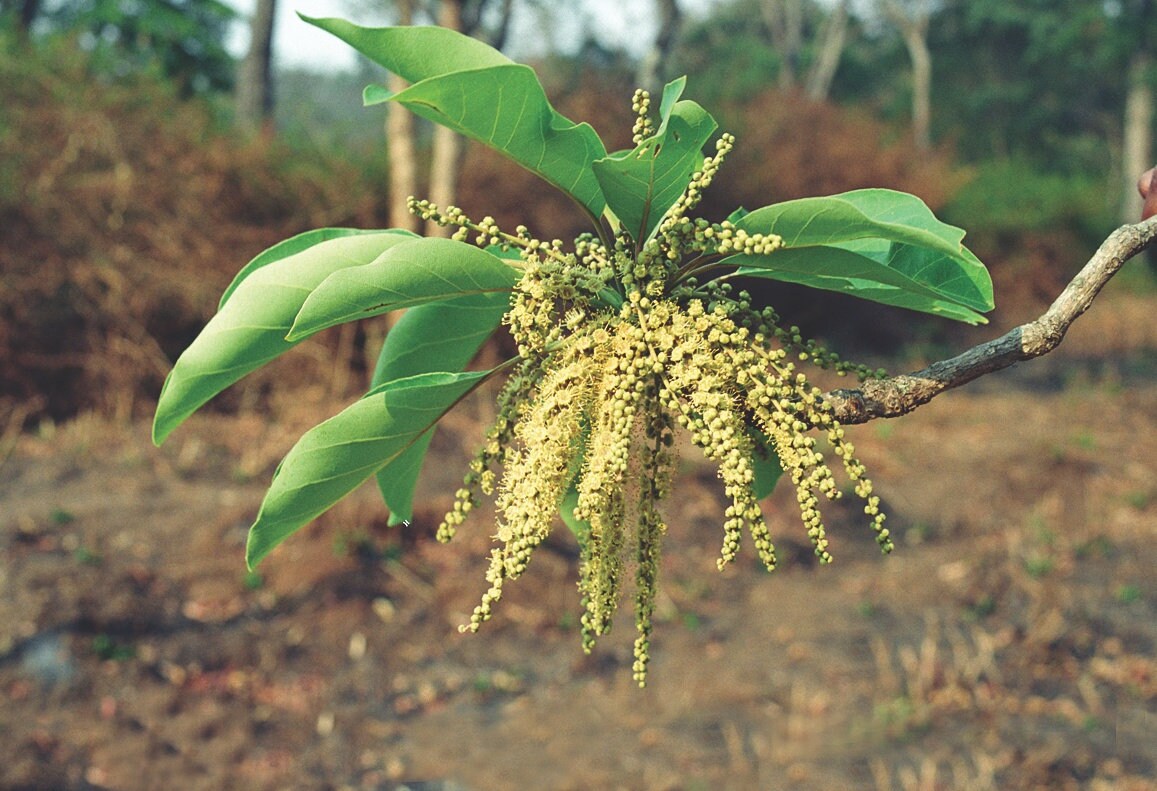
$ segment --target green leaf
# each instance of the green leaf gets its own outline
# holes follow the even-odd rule
[[[859,240],[839,245],[779,250],[768,256],[732,256],[721,263],[740,265],[739,274],[783,281],[844,293],[860,298],[977,324],[985,323],[986,319],[974,310],[944,296],[946,290],[910,277],[892,263],[905,257],[944,258],[940,252],[875,239]]]
[[[178,359],[166,380],[159,397],[153,428],[153,439],[158,445],[182,422],[207,401],[241,378],[294,346],[285,336],[308,294],[329,275],[339,269],[364,265],[394,246],[414,241],[416,237],[407,231],[390,230],[338,237],[310,244],[297,251],[250,269],[246,277],[235,284],[219,311]]]
[[[362,27],[339,18],[314,18],[299,14],[302,20],[334,35],[389,71],[412,83],[453,72],[514,63],[508,57],[481,41],[444,27],[434,26]]]
[[[288,340],[296,340],[334,325],[399,309],[471,294],[509,292],[520,277],[520,272],[498,256],[469,244],[442,238],[419,238],[388,250],[373,261],[362,266],[336,271],[317,286],[304,302],[287,336]]]
[[[503,292],[470,295],[414,307],[402,314],[386,336],[373,375],[372,386],[377,386],[393,380],[435,371],[458,372],[473,358],[485,340],[492,335],[509,307],[510,294]]]
[[[495,330],[509,306],[509,295],[502,293],[486,293],[413,307],[404,313],[386,336],[373,377],[372,387],[410,376],[437,371],[457,372],[465,367]],[[390,513],[390,525],[412,518],[414,490],[435,428],[431,429],[377,474],[377,484]]]
[[[607,153],[595,130],[586,123],[576,124],[552,109],[534,71],[528,66],[511,64],[455,73],[427,79],[393,95],[389,99],[404,105],[418,115],[492,147],[571,196],[594,217],[599,217],[605,205],[605,200],[591,165]]]
[[[596,219],[603,211],[605,201],[590,164],[606,155],[605,147],[592,127],[569,120],[553,108],[532,68],[514,63],[500,53],[470,37],[442,28],[405,27],[363,28],[338,19],[302,19],[332,33],[380,65],[414,84],[396,94],[377,86],[366,90],[366,104],[395,100],[421,116],[492,147],[570,195]]]
[[[589,539],[591,528],[590,523],[575,516],[575,510],[578,505],[579,493],[573,480],[561,500],[559,507],[561,519],[574,536],[581,547],[585,548]]]
[[[749,232],[776,233],[784,239],[784,249],[767,256],[731,256],[720,263],[739,266],[743,274],[773,278],[777,272],[795,276],[815,276],[821,279],[811,284],[821,288],[825,278],[861,281],[887,286],[877,296],[892,294],[891,288],[927,298],[902,305],[923,311],[941,302],[972,310],[965,320],[983,321],[975,312],[994,308],[991,278],[982,263],[962,245],[964,230],[940,222],[918,197],[889,190],[859,190],[829,197],[800,199],[758,209],[742,217],[735,225]],[[847,282],[835,290],[847,290]]]
[[[262,252],[239,271],[220,299],[218,309],[222,307],[242,281],[258,269],[303,251],[319,243],[346,236],[381,233],[381,230],[366,230],[346,228],[323,228],[305,232],[285,240]],[[411,233],[407,231],[395,230],[396,233]],[[416,237],[415,233],[410,235]]]
[[[594,162],[593,167],[609,206],[637,243],[647,238],[686,188],[693,173],[703,166],[703,147],[717,127],[715,120],[697,102],[677,100],[686,82],[684,77],[669,84],[665,89],[660,111],[660,124],[655,134],[643,141],[634,150],[621,152]]]
[[[413,499],[418,480],[437,426],[432,426],[401,454],[375,475],[378,489],[389,511],[387,525],[391,527],[407,522],[413,518]]]
[[[660,122],[659,134],[663,132],[663,127],[669,119],[675,105],[681,97],[685,89],[687,81],[686,74],[668,83],[664,87],[661,99],[659,112]]]
[[[866,238],[880,238],[940,249],[950,255],[960,252],[964,231],[939,221],[923,201],[910,194],[884,189],[862,189],[831,196],[805,198],[772,205],[749,212],[737,224],[746,230],[780,234],[787,248],[837,243]]]
[[[480,383],[490,372],[428,373],[389,382],[373,390],[345,410],[304,434],[279,465],[248,538],[245,558],[251,569],[284,539],[329,508],[399,456],[433,426],[461,398]]]
[[[754,270],[746,268],[740,271],[746,275],[759,277],[803,285],[808,287],[844,293],[858,298],[935,315],[976,325],[987,323],[987,318],[968,308],[922,294],[915,294],[900,288],[885,285],[869,280],[844,277],[830,277],[809,273],[782,271]]]
[[[727,216],[726,220],[734,224],[738,223],[742,218],[749,214],[748,210],[741,206],[740,206],[735,209]]]
[[[559,503],[560,518],[575,537],[580,547],[585,551],[591,531],[591,526],[589,521],[578,518],[575,513],[579,500],[578,486],[581,472],[585,464],[586,454],[589,442],[590,430],[589,424],[584,420],[582,430],[578,442],[579,451],[571,459],[568,471],[569,484]]]

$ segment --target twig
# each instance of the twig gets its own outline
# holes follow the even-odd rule
[[[919,371],[866,382],[858,389],[840,389],[829,392],[824,397],[833,407],[835,416],[842,424],[860,424],[877,418],[901,416],[928,402],[940,393],[1020,362],[1044,355],[1057,347],[1074,321],[1090,307],[1095,297],[1126,261],[1140,253],[1157,238],[1157,216],[1135,225],[1124,225],[1112,233],[1044,314],[1035,320],[1017,327],[998,338],[978,345],[952,358],[934,363]]]

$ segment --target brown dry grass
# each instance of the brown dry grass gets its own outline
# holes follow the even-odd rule
[[[0,53],[0,102],[5,107],[0,147],[5,189],[0,194],[0,259],[5,287],[0,291],[0,364],[6,372],[0,387],[0,408],[32,405],[31,414],[62,417],[90,409],[125,419],[141,412],[157,391],[171,360],[202,326],[232,275],[253,255],[282,238],[310,227],[340,224],[374,226],[382,214],[371,181],[343,162],[309,163],[268,140],[239,138],[220,129],[206,105],[178,101],[169,87],[144,77],[108,82],[92,76],[76,52],[49,50]],[[303,375],[324,376],[324,368],[305,362]]]
[[[456,633],[482,591],[492,515],[480,511],[449,548],[433,543],[430,533],[492,408],[480,399],[451,414],[421,488],[414,527],[388,530],[374,492],[364,490],[294,537],[261,567],[259,585],[247,586],[241,563],[244,532],[277,458],[302,429],[339,406],[327,395],[277,406],[285,421],[273,423],[258,414],[197,416],[159,452],[148,447],[146,429],[89,416],[19,438],[0,472],[4,569],[0,641],[0,777],[4,783],[119,788],[390,788],[398,781],[453,779],[468,789],[542,788],[739,789],[1080,789],[1150,791],[1157,764],[1150,735],[1157,710],[1155,549],[1157,398],[1151,372],[1102,370],[1086,360],[1117,343],[1105,330],[1120,311],[1113,294],[1087,316],[1079,355],[1060,359],[1071,373],[1060,388],[1016,375],[944,396],[907,418],[860,427],[854,438],[885,499],[900,546],[883,560],[854,509],[829,510],[836,564],[815,569],[786,489],[765,504],[786,563],[770,576],[746,553],[723,575],[715,571],[722,503],[713,472],[690,450],[672,502],[650,685],[641,693],[629,682],[631,624],[625,623],[583,659],[572,621],[578,609],[572,548],[564,533],[509,590],[495,619],[477,636]],[[42,645],[52,645],[69,676],[44,677]]]

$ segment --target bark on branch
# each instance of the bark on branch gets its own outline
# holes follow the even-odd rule
[[[859,388],[833,390],[824,396],[834,409],[834,414],[842,424],[860,424],[874,419],[903,415],[928,402],[941,393],[1017,363],[1044,355],[1057,347],[1074,321],[1090,307],[1097,294],[1125,263],[1149,246],[1157,237],[1157,216],[1138,224],[1124,225],[1113,232],[1047,310],[1039,318],[1015,328],[998,338],[976,346],[955,357],[934,363],[919,371],[865,382]]]

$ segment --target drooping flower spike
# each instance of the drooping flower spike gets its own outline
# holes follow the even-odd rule
[[[716,466],[730,504],[724,512],[720,569],[735,558],[745,532],[768,570],[776,566],[776,551],[759,505],[754,465],[769,450],[796,488],[803,523],[821,563],[832,560],[818,500],[841,496],[813,432],[823,432],[865,507],[882,549],[893,546],[869,478],[819,394],[795,363],[800,360],[869,377],[869,370],[848,364],[799,335],[798,328],[781,329],[771,308],[754,309],[749,295],[715,280],[701,286],[686,274],[688,263],[729,254],[774,255],[781,245],[779,237],[747,233],[731,224],[688,219],[735,140],[725,133],[646,244],[620,234],[611,248],[590,237],[578,240],[572,250],[533,238],[524,227],[506,235],[489,217],[475,224],[459,209],[413,200],[410,206],[421,218],[455,226],[457,237],[518,250],[523,270],[505,319],[523,362],[502,393],[499,413],[437,534],[446,541],[483,494],[496,493],[499,523],[486,577],[489,586],[464,629],[474,631],[490,617],[507,581],[519,577],[552,528],[569,490],[575,492],[572,518],[581,524],[582,639],[585,650],[610,629],[630,567],[634,565],[636,612],[635,679],[645,683],[664,523],[660,509],[674,471],[674,431],[680,427]],[[650,97],[637,91],[633,103],[643,120]],[[653,128],[647,120],[636,123],[636,137]]]

